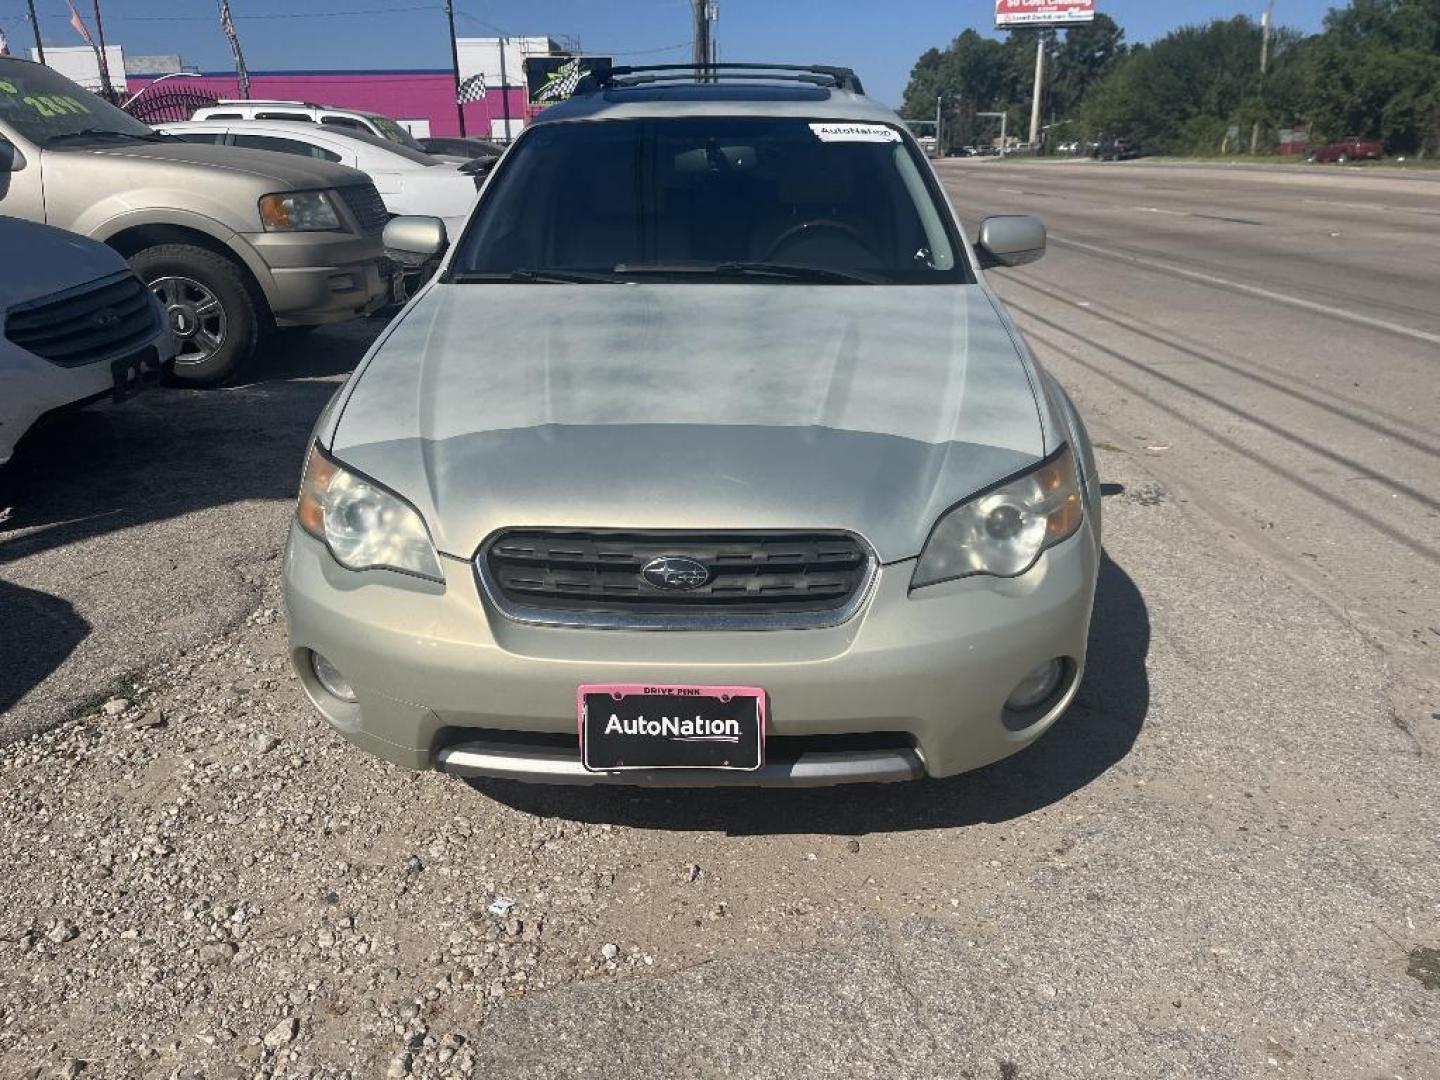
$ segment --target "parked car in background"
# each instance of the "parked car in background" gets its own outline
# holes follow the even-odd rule
[[[199,108],[191,115],[190,120],[229,120],[242,119],[313,123],[324,127],[347,131],[360,131],[418,151],[423,149],[413,135],[393,119],[385,115],[364,110],[354,110],[299,101],[222,99],[215,104]]]
[[[497,159],[503,154],[505,147],[495,142],[467,137],[447,136],[435,137],[419,137],[418,142],[425,152],[434,155],[444,155],[468,160],[481,159]]]
[[[61,409],[77,407],[104,397],[123,397],[159,375],[174,357],[175,343],[159,303],[117,252],[102,244],[57,228],[0,216],[0,319],[4,322],[0,344],[0,466],[9,461],[20,438],[40,418]]]
[[[892,111],[864,96],[852,71],[826,67],[729,79],[695,82],[695,69],[611,69],[538,117],[502,159],[441,271],[409,305],[326,409],[313,434],[283,568],[292,661],[306,693],[335,730],[368,751],[408,767],[561,783],[806,785],[942,777],[979,767],[1028,746],[1064,714],[1082,678],[1100,555],[1100,485],[1084,424],[1060,384],[1039,366],[983,273],[1041,258],[1046,230],[1028,215],[985,218],[971,247],[919,145]]]
[[[476,178],[461,171],[458,165],[363,132],[277,121],[249,120],[211,120],[158,125],[159,131],[191,143],[207,143],[280,153],[344,165],[365,173],[372,180],[389,215],[416,214],[441,217],[452,235],[459,235],[477,195]]]
[[[391,284],[382,274],[382,232],[389,215],[375,185],[362,173],[325,161],[191,144],[160,134],[45,66],[11,57],[0,57],[0,213],[59,226],[104,242],[122,254],[161,300],[180,348],[173,368],[178,378],[208,385],[234,378],[250,363],[264,334],[274,327],[320,325],[369,313],[390,299]]]
[[[1114,161],[1131,160],[1142,156],[1143,151],[1140,143],[1123,138],[1103,138],[1091,149],[1091,155],[1095,160],[1104,161]]]
[[[1379,141],[1350,136],[1310,149],[1307,154],[1307,160],[1311,162],[1344,164],[1353,160],[1380,160],[1383,156],[1383,144]]]

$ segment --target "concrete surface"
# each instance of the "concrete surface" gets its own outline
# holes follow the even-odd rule
[[[473,1075],[500,1077],[1431,1077],[1440,1075],[1440,991],[1414,973],[1440,940],[1440,808],[1436,800],[1440,554],[1435,473],[1440,382],[1440,207],[1424,187],[1344,169],[1283,183],[1264,170],[975,161],[940,166],[962,216],[1036,211],[1052,228],[1052,252],[1034,267],[992,274],[1042,360],[1069,386],[1100,445],[1108,540],[1086,683],[1073,713],[1027,753],[943,784],[795,793],[571,791],[398,775],[332,739],[273,665],[283,648],[272,581],[307,424],[368,331],[345,327],[290,344],[268,382],[215,395],[169,394],[68,419],[28,445],[11,482],[13,517],[0,534],[0,638],[11,733],[79,710],[78,743],[58,731],[0,754],[5,877],[0,886],[0,1055],[6,1073],[90,1059],[101,1076],[245,1067],[239,1075]],[[512,962],[474,989],[455,953],[495,893],[549,929],[527,946],[533,978],[519,981]],[[196,975],[177,907],[224,898],[254,905],[258,945],[241,942],[233,970]],[[371,950],[336,956],[304,946],[330,889]],[[127,724],[97,715],[79,699],[128,671],[143,683]],[[90,867],[98,831],[175,849],[178,870],[143,852]],[[244,764],[255,730],[277,732],[284,754]],[[184,776],[219,785],[206,798],[174,797]],[[441,867],[396,884],[411,851]],[[463,1034],[468,1056],[442,1060],[441,1033]],[[237,812],[258,791],[283,813]],[[146,708],[174,717],[155,730],[133,715]],[[288,1015],[298,1021],[269,1046],[260,1039]],[[417,1002],[400,1023],[385,993]],[[183,647],[184,662],[149,666]]]

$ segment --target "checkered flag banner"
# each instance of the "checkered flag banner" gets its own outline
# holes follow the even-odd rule
[[[564,100],[572,96],[584,74],[581,57],[575,57],[563,64],[552,73],[537,94],[535,99],[537,103],[554,102]]]
[[[488,93],[483,73],[478,73],[463,80],[460,84],[457,96],[458,103],[463,105],[484,99]]]

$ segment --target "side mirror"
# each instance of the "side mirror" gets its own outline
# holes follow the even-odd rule
[[[1046,230],[1042,221],[1030,215],[996,215],[984,219],[981,223],[975,249],[982,268],[1019,266],[1036,261],[1044,255],[1046,247]]]
[[[386,248],[400,253],[427,258],[442,253],[448,245],[448,236],[444,221],[438,217],[407,215],[391,219],[384,228],[383,241]]]
[[[0,136],[0,172],[17,172],[22,170],[26,167],[27,161],[23,153],[18,147],[3,136]]]

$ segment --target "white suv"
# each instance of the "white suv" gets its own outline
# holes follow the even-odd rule
[[[344,130],[364,132],[421,152],[423,148],[409,132],[392,118],[373,112],[332,107],[297,101],[220,99],[215,105],[198,108],[192,116],[191,120],[261,120],[307,122]]]
[[[175,356],[175,342],[158,302],[117,252],[98,242],[48,226],[0,216],[0,432],[0,466],[9,460],[20,437],[42,415],[109,396],[124,397],[143,381],[154,379]]]

